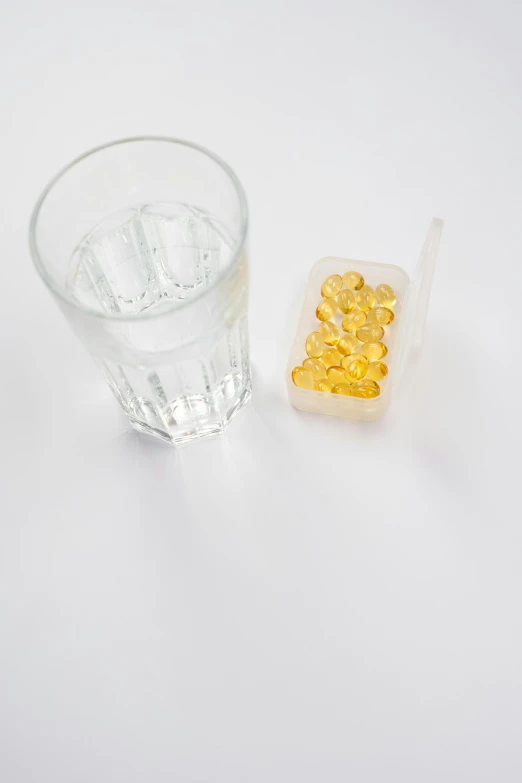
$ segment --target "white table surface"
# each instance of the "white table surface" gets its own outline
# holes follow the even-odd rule
[[[2,9],[1,215],[2,285],[1,329],[0,714],[0,780],[4,783],[458,783],[516,783],[522,779],[521,480],[522,103],[521,4],[513,2],[325,0],[216,2],[7,0]],[[50,176],[77,154],[100,143],[143,132],[191,139],[213,149],[234,167],[247,190],[251,216],[251,351],[256,389],[251,404],[220,438],[177,450],[132,432],[84,350],[73,336],[31,265],[25,236],[31,207]],[[298,413],[287,404],[284,369],[309,268],[318,257],[331,254],[399,264],[411,272],[432,215],[444,218],[446,225],[432,292],[424,349],[415,380],[382,421],[370,425]]]

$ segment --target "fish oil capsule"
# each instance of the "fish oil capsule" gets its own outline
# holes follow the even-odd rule
[[[376,323],[382,326],[384,326],[390,323],[394,320],[394,313],[386,307],[377,306],[379,307],[375,307],[367,313],[367,319],[366,323]]]
[[[354,271],[350,271],[343,275],[342,282],[346,289],[354,290],[358,291],[364,284],[364,280],[363,276],[359,273]]]
[[[316,310],[316,315],[319,320],[323,321],[327,321],[331,319],[335,314],[337,310],[337,305],[334,299],[324,299],[318,306]]]
[[[314,385],[314,381],[312,373],[308,370],[301,366],[295,367],[292,371],[292,377],[294,384],[300,388],[305,389],[312,389]]]
[[[329,321],[323,321],[320,325],[318,330],[322,336],[326,344],[331,346],[337,344],[340,338],[340,333],[338,328],[333,322]]]
[[[383,327],[376,323],[367,323],[357,330],[356,334],[358,339],[362,342],[379,342],[384,335],[384,331]]]
[[[364,284],[356,294],[356,301],[359,306],[360,310],[367,312],[375,305],[376,300],[376,296],[374,291],[371,286]]]
[[[384,362],[380,361],[373,361],[369,363],[367,371],[365,378],[374,381],[378,381],[388,375],[388,367]]]
[[[324,351],[321,357],[321,361],[327,369],[332,366],[339,366],[340,364],[341,356],[339,352],[336,347],[331,347]]]
[[[338,394],[347,396],[351,396],[351,387],[349,383],[344,382],[334,386],[331,393]]]
[[[396,303],[396,296],[394,291],[389,285],[385,284],[381,284],[376,287],[375,293],[377,300],[381,306],[388,308],[393,308]]]
[[[380,393],[380,388],[377,383],[371,380],[364,379],[355,383],[351,384],[351,392],[352,396],[368,399],[377,397]]]
[[[317,331],[313,331],[306,339],[305,348],[306,352],[310,358],[316,359],[320,357],[326,349],[326,344],[324,340],[322,335]]]
[[[367,358],[359,354],[351,354],[351,361],[346,362],[345,371],[345,377],[347,381],[352,382],[361,380],[365,375],[369,364]]]
[[[321,295],[325,298],[330,298],[334,297],[338,294],[342,287],[342,279],[340,275],[330,275],[323,283],[321,289]]]
[[[314,381],[321,380],[326,378],[326,369],[323,363],[316,359],[307,358],[307,359],[303,361],[303,368],[312,372],[313,377]]]
[[[342,366],[332,366],[327,369],[327,376],[330,381],[335,385],[346,382],[345,371]]]
[[[356,352],[358,345],[358,341],[356,337],[352,334],[345,334],[338,340],[337,347],[340,353],[344,356],[348,355],[352,353]]]
[[[378,384],[374,381],[365,377],[363,380],[357,382],[357,386],[358,385],[364,388],[370,389],[376,391],[380,391],[380,388]]]
[[[355,352],[353,354],[345,355],[347,356],[342,356],[341,361],[341,365],[346,371],[346,369],[352,360],[353,361],[355,357],[359,356],[360,355]]]
[[[314,381],[314,390],[315,390],[327,393],[331,393],[334,386],[330,380],[326,377],[323,379]]]
[[[365,356],[368,360],[372,361],[380,359],[386,356],[388,351],[386,346],[380,342],[365,342],[360,348],[360,353]]]
[[[363,311],[359,310],[354,310],[345,316],[342,321],[342,329],[346,332],[355,332],[366,323],[366,315]]]
[[[336,298],[337,303],[340,310],[345,314],[355,309],[356,305],[356,301],[354,293],[348,289],[342,289],[338,294]]]

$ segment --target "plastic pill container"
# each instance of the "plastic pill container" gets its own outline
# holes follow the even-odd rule
[[[303,411],[369,421],[376,420],[386,412],[394,395],[398,390],[408,365],[415,360],[422,344],[433,274],[443,227],[443,220],[433,218],[414,275],[411,280],[406,271],[399,266],[334,257],[324,257],[313,265],[309,276],[295,338],[292,346],[286,371],[286,380],[289,398],[293,406]],[[309,334],[318,329],[320,323],[316,316],[316,309],[321,299],[321,285],[329,275],[343,275],[350,271],[359,272],[364,278],[365,283],[375,289],[380,284],[385,283],[392,287],[396,293],[395,317],[392,323],[386,326],[383,341],[389,352],[384,360],[388,366],[388,375],[379,381],[380,391],[379,396],[367,399],[300,388],[292,382],[292,368],[301,365],[306,356],[305,343]],[[337,311],[332,320],[344,334],[340,324],[344,316],[342,312]]]

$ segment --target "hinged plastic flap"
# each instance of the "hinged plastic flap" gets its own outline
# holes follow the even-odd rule
[[[414,358],[422,344],[433,275],[441,236],[443,228],[443,221],[435,217],[431,222],[419,259],[414,275],[408,287],[401,320],[397,337],[397,345],[400,352],[397,358],[395,375],[397,384],[401,381],[409,361]]]

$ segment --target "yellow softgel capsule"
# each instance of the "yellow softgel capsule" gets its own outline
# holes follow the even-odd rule
[[[340,353],[344,356],[348,355],[352,353],[356,352],[358,345],[358,341],[356,337],[352,334],[344,334],[339,340],[337,346]]]
[[[332,366],[327,369],[327,376],[330,381],[335,385],[346,382],[345,371],[342,366]]]
[[[375,290],[376,298],[380,305],[387,308],[393,308],[396,303],[396,296],[394,291],[389,285],[385,284],[379,284]]]
[[[314,390],[327,393],[331,393],[334,386],[331,381],[326,378],[322,379],[314,382]]]
[[[337,305],[334,299],[324,299],[318,306],[316,310],[316,315],[319,320],[323,321],[327,321],[331,319],[335,314],[337,310]]]
[[[337,303],[340,310],[345,314],[355,309],[356,305],[355,295],[351,290],[347,289],[342,289],[338,294],[336,298]]]
[[[369,363],[367,371],[365,378],[374,381],[378,381],[388,375],[388,367],[384,362],[380,361],[374,361]]]
[[[344,382],[334,386],[331,393],[338,394],[347,396],[351,396],[351,387],[349,383]]]
[[[357,385],[361,386],[361,387],[370,389],[374,391],[380,391],[380,388],[378,384],[374,381],[366,377],[362,380],[357,382]]]
[[[334,297],[338,294],[342,287],[342,279],[340,275],[329,275],[323,283],[321,289],[321,295],[325,298],[329,298]]]
[[[363,276],[359,272],[351,271],[344,274],[342,278],[342,282],[345,288],[358,291],[364,284],[364,280]]]
[[[360,310],[367,312],[375,305],[376,300],[376,296],[374,291],[371,286],[364,284],[356,294],[356,301],[359,306]]]
[[[316,359],[320,357],[326,349],[326,344],[324,340],[322,335],[317,331],[313,331],[306,339],[305,348],[306,352],[310,358]]]
[[[335,324],[330,321],[323,321],[320,325],[318,330],[322,336],[326,344],[331,346],[337,344],[340,338],[340,332],[338,328]]]
[[[380,393],[380,388],[377,383],[371,380],[364,379],[351,385],[351,392],[352,396],[368,399],[377,397]]]
[[[354,360],[354,358],[359,356],[361,354],[357,354],[355,351],[353,354],[345,355],[347,356],[342,356],[341,361],[341,365],[346,371],[346,369],[350,363]]]
[[[376,323],[367,323],[357,330],[356,334],[358,339],[362,342],[379,342],[384,335],[384,331],[383,327]]]
[[[294,384],[300,388],[305,389],[313,389],[314,383],[312,372],[306,369],[302,366],[298,366],[300,367],[295,367],[292,371],[292,377]]]
[[[340,364],[341,356],[339,352],[336,347],[332,347],[325,350],[321,357],[321,361],[327,369],[332,366],[339,366]]]
[[[361,380],[365,375],[369,364],[367,358],[359,354],[351,354],[351,361],[345,362],[345,378],[350,382]]]
[[[364,356],[371,361],[377,360],[385,357],[388,351],[386,346],[380,342],[365,342],[360,348],[360,353]]]
[[[354,310],[345,316],[342,321],[342,329],[346,332],[355,332],[366,323],[366,315],[363,311],[359,310]]]
[[[314,359],[309,358],[303,361],[303,367],[311,372],[315,381],[320,380],[326,378],[326,369],[324,365],[320,360]]]
[[[390,323],[394,320],[394,314],[392,311],[385,307],[378,306],[371,309],[367,314],[367,323],[376,323],[382,326],[388,325]]]

